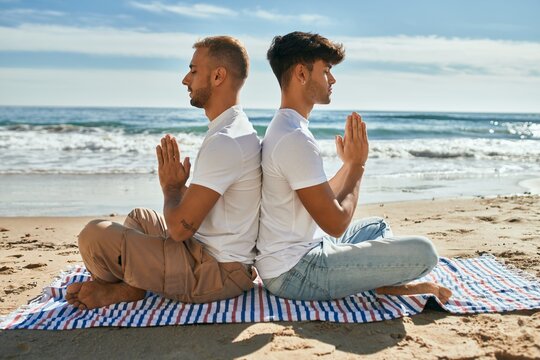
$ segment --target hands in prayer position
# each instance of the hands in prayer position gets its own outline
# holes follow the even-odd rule
[[[356,165],[364,166],[367,160],[369,150],[369,146],[366,125],[362,120],[360,115],[353,111],[347,118],[345,128],[344,138],[338,135],[335,140],[337,154],[344,163],[348,163]]]
[[[161,144],[156,146],[156,151],[158,162],[158,172],[160,184],[164,192],[167,190],[176,190],[181,191],[182,187],[186,184],[190,174],[190,170],[191,166],[189,157],[184,158],[183,162],[181,162],[181,156],[178,144],[175,138],[168,134],[161,139]]]

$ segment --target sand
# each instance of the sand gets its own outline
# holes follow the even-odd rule
[[[382,359],[412,358],[419,359],[540,359],[540,310],[466,316],[456,316],[433,310],[426,310],[421,314],[396,320],[365,324],[339,324],[316,322],[200,325],[136,329],[107,328],[61,331],[43,331],[13,330],[0,332],[0,358],[91,358],[101,357],[126,358],[141,358],[226,359],[233,358],[312,359],[347,359],[351,358]],[[488,251],[503,260],[540,278],[540,195],[485,198],[466,198],[379,204],[360,207],[355,216],[385,216],[397,235],[418,234],[430,236],[441,255],[448,257],[473,257]],[[67,265],[81,262],[76,243],[76,235],[90,218],[85,217],[0,218],[0,314],[5,315],[34,297]],[[122,215],[107,218],[122,222]]]

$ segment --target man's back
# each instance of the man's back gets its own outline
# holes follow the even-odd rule
[[[269,278],[274,277],[290,269],[308,251],[320,241],[317,240],[324,235],[302,204],[294,190],[322,183],[328,180],[323,170],[319,147],[308,128],[308,121],[295,111],[291,109],[279,109],[269,127],[263,141],[262,159],[263,181],[260,228],[257,246],[260,254],[257,258],[257,267],[262,278]]]
[[[191,183],[207,187],[217,192],[221,195],[212,209],[205,218],[194,237],[205,245],[206,249],[220,262],[231,262],[236,261],[252,265],[255,255],[255,244],[257,236],[261,193],[260,142],[254,129],[240,106],[233,106],[227,110],[210,123],[208,132],[199,151]]]

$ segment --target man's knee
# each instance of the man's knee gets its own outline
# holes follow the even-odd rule
[[[383,236],[386,232],[390,231],[390,226],[383,217],[369,217],[360,219],[354,222],[351,226],[353,229],[357,229],[366,232],[371,233],[374,235]]]
[[[424,263],[427,269],[425,273],[429,273],[437,265],[438,261],[438,255],[436,250],[432,242],[427,238],[422,236],[418,236],[413,238],[414,248],[414,252],[419,259],[423,263]]]
[[[88,254],[92,253],[95,249],[97,242],[104,238],[104,233],[107,228],[112,224],[110,221],[102,220],[92,220],[85,226],[79,234],[78,238],[79,250],[83,257]]]
[[[149,209],[140,207],[139,208],[135,208],[132,210],[130,212],[127,216],[133,219],[138,219],[142,217],[147,213]]]
[[[127,216],[124,224],[129,226],[130,223],[136,224],[140,224],[140,223],[149,221],[154,218],[155,211],[151,209],[139,207],[140,208],[135,208],[132,210],[130,212]]]

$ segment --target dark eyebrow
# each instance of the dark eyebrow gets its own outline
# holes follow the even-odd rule
[[[194,66],[195,67],[198,65],[190,64],[189,67],[191,70]]]

